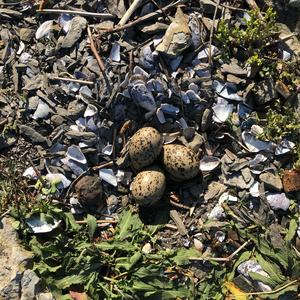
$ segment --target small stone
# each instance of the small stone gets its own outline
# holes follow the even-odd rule
[[[31,41],[35,34],[35,30],[34,29],[26,28],[21,28],[20,31],[19,36],[20,34],[20,39],[24,42],[31,42]]]
[[[40,293],[36,296],[36,300],[55,300],[55,299],[52,295],[51,293]]]
[[[50,142],[47,138],[43,136],[34,129],[26,125],[22,125],[18,128],[20,129],[20,134],[24,136],[29,139],[32,143],[41,144],[45,143],[49,144]]]
[[[63,124],[66,120],[65,118],[59,115],[55,115],[51,116],[50,120],[52,124],[56,127],[57,127]]]
[[[270,78],[265,80],[257,84],[255,93],[256,99],[256,103],[259,105],[264,105],[268,102],[276,98],[277,97],[277,93],[274,81],[272,81],[274,80]]]
[[[64,134],[67,136],[67,137],[78,141],[86,143],[91,144],[95,143],[97,141],[97,137],[95,133],[91,132],[81,132],[73,130],[71,130]]]
[[[35,274],[35,272],[29,269],[24,271],[23,276],[21,282],[21,300],[26,300],[35,299],[35,295],[42,290],[40,278]]]
[[[86,176],[82,178],[75,184],[75,190],[78,196],[79,201],[83,206],[87,208],[92,207],[98,207],[102,205],[103,204],[102,197],[102,187],[100,178],[96,176]]]
[[[279,193],[281,194],[275,193],[269,193],[266,197],[267,200],[269,204],[273,210],[277,210],[282,209],[280,210],[287,211],[288,209],[290,204],[290,200],[286,197],[285,193]]]
[[[300,172],[299,172],[295,170],[285,170],[283,174],[283,183],[284,191],[287,193],[300,190]]]
[[[75,120],[79,118],[80,117],[82,117],[84,113],[86,108],[84,104],[81,102],[77,100],[73,100],[75,101],[71,101],[68,106],[68,117],[69,117]]]
[[[69,31],[68,32],[62,43],[62,48],[70,48],[74,46],[75,44],[80,38],[82,34],[82,32],[86,27],[87,26],[87,22],[85,18],[78,16],[77,16],[72,19],[72,20]]]
[[[247,70],[245,70],[236,64],[234,63],[230,63],[232,64],[223,64],[221,67],[221,72],[224,74],[230,74],[234,75],[238,77],[243,77],[243,78],[247,76]]]
[[[246,80],[244,79],[242,79],[232,74],[228,74],[227,77],[227,81],[233,83],[237,85],[241,84],[245,84],[246,82]]]
[[[283,188],[282,182],[280,176],[276,174],[273,174],[269,172],[264,172],[266,173],[262,173],[259,177],[260,181],[264,182],[266,189],[269,189],[275,191],[281,191]]]

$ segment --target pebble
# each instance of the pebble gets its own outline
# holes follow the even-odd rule
[[[87,26],[87,22],[85,18],[78,16],[77,16],[73,18],[71,23],[70,28],[67,34],[62,42],[62,48],[70,48],[74,46],[76,42],[80,39],[82,32],[86,27]]]
[[[24,42],[28,42],[29,44],[33,38],[35,34],[35,30],[34,29],[26,28],[21,28],[20,31],[19,36],[20,34],[20,39]]]
[[[20,134],[24,136],[29,139],[32,143],[40,144],[47,143],[50,147],[50,142],[47,138],[43,136],[34,129],[26,125],[22,125],[19,127],[20,133]]]
[[[265,184],[266,189],[269,189],[275,191],[281,191],[283,188],[282,182],[280,176],[276,174],[273,174],[269,172],[265,172],[267,173],[261,173],[259,177],[260,181],[264,182]]]

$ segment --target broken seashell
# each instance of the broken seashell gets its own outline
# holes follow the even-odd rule
[[[32,117],[34,120],[47,118],[49,114],[51,111],[50,107],[45,103],[41,100],[39,98],[39,102],[35,112],[34,113]]]
[[[57,189],[61,189],[66,188],[71,184],[71,181],[66,178],[63,174],[57,173],[48,173],[45,177],[45,179],[51,183],[56,183],[56,185]]]
[[[110,53],[110,56],[109,56],[111,60],[116,62],[120,62],[121,58],[120,51],[120,44],[118,42],[114,42]]]
[[[212,107],[213,112],[214,112],[213,116],[213,120],[217,123],[224,123],[229,117],[233,110],[233,105],[228,103],[225,99],[221,102],[216,104]]]
[[[220,164],[220,159],[216,157],[212,156],[205,156],[201,159],[200,164],[200,170],[204,172],[208,172],[213,170],[217,168]]]
[[[69,33],[68,32],[70,28],[70,26],[72,22],[73,17],[71,15],[67,14],[61,14],[58,19],[58,23],[65,33]]]
[[[99,171],[99,175],[101,179],[113,186],[116,187],[117,187],[118,181],[117,183],[117,178],[114,173],[112,169],[100,169]]]
[[[34,233],[46,233],[50,232],[54,229],[58,227],[61,222],[62,221],[56,220],[57,219],[53,218],[53,224],[47,222],[46,220],[42,219],[40,215],[34,215],[32,216],[26,220],[26,224],[29,226],[30,230]]]
[[[84,113],[84,117],[86,118],[87,117],[91,117],[97,114],[98,112],[98,108],[95,106],[91,104],[88,104],[88,105]]]
[[[73,145],[69,147],[68,148],[66,154],[67,157],[81,164],[86,164],[87,162],[87,161],[79,146]]]
[[[226,99],[238,101],[242,101],[244,99],[236,93],[236,88],[234,84],[232,83],[226,83],[224,84],[216,80],[214,80],[212,86],[218,95]]]
[[[248,131],[244,131],[243,133],[242,131],[242,139],[244,143],[247,147],[250,152],[269,151],[273,150],[272,149],[272,143],[259,140],[249,132]]]
[[[278,144],[275,150],[275,155],[281,155],[291,152],[295,146],[295,143],[292,142],[287,140],[288,139],[284,139],[280,142],[279,146]]]
[[[258,197],[260,196],[259,189],[259,182],[255,181],[252,185],[249,190],[251,196],[254,197]]]
[[[23,172],[22,176],[27,177],[33,179],[37,178],[38,175],[37,174],[34,168],[33,167],[29,167]]]
[[[53,27],[53,20],[48,20],[50,21],[46,21],[40,25],[36,32],[35,37],[37,40],[44,37],[49,37],[51,31]]]

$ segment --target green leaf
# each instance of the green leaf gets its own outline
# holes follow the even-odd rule
[[[82,275],[68,275],[70,276],[65,276],[64,278],[57,280],[53,280],[53,282],[57,287],[57,288],[61,289],[65,289],[71,286],[72,285],[77,284],[81,284],[86,280],[86,276]]]
[[[87,223],[88,227],[88,231],[90,240],[92,240],[96,229],[97,229],[97,221],[95,217],[89,214],[88,214],[86,218]]]
[[[128,237],[133,235],[134,231],[138,230],[142,228],[143,228],[143,224],[138,215],[136,214],[132,214],[131,210],[129,209],[124,211],[118,224],[117,229],[116,239],[118,239],[122,240]]]
[[[99,249],[104,251],[111,250],[118,250],[125,251],[129,252],[137,250],[138,248],[130,243],[125,241],[112,241],[110,242],[103,242],[96,244],[95,243],[95,247]]]
[[[130,257],[121,257],[116,259],[116,266],[115,264],[116,269],[118,269],[123,268],[128,271],[141,259],[142,255],[139,251],[132,256]]]
[[[276,281],[271,278],[272,277],[267,277],[262,275],[255,272],[249,272],[249,276],[254,280],[259,281],[265,284],[270,286],[272,288],[276,287],[277,285]]]
[[[286,279],[281,273],[281,271],[279,267],[273,262],[269,262],[265,259],[261,255],[257,253],[256,256],[257,261],[264,271],[268,273],[277,284],[277,285],[282,283],[286,281]]]
[[[66,230],[69,231],[67,230],[74,231],[79,231],[80,227],[80,225],[76,223],[75,219],[72,213],[69,212],[64,214],[66,226]]]
[[[200,257],[201,255],[201,254],[197,249],[193,248],[187,249],[182,248],[180,249],[175,251],[173,255],[170,258],[170,260],[174,262],[178,265],[183,265],[189,263],[189,258],[192,257]]]
[[[285,237],[285,241],[289,242],[290,240],[291,242],[294,237],[298,227],[298,224],[296,220],[295,219],[291,219],[290,221],[289,228],[287,235]]]

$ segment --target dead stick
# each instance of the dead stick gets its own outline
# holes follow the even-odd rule
[[[96,84],[92,81],[88,81],[75,79],[74,78],[58,77],[52,77],[48,79],[53,80],[57,80],[69,82],[81,83],[83,84],[92,85]]]
[[[90,47],[96,59],[100,69],[103,75],[105,81],[110,92],[111,94],[112,90],[112,89],[108,78],[105,72],[105,67],[103,62],[98,52],[94,43],[94,42],[91,30],[89,26],[87,28],[87,32],[89,37],[90,43]]]
[[[178,208],[187,209],[185,210],[190,210],[191,208],[191,207],[178,203],[174,202],[176,201],[170,200],[170,204]]]
[[[127,11],[125,13],[119,22],[118,25],[121,26],[125,25],[131,16],[140,5],[142,4],[143,0],[134,0]]]
[[[92,167],[93,170],[98,170],[106,167],[110,167],[113,166],[114,162],[113,161],[109,161],[109,162],[104,163],[100,165]]]
[[[187,2],[189,0],[179,0],[174,3],[168,5],[154,12],[150,13],[135,20],[123,26],[116,27],[112,29],[109,29],[103,33],[109,33],[118,32],[129,28],[151,19],[156,18],[160,16],[167,11],[179,5],[181,5]]]
[[[119,222],[116,220],[96,220],[96,223],[100,224],[105,223],[103,224],[108,223],[114,224]],[[74,221],[78,224],[87,224],[87,221],[86,220],[83,220],[79,221]]]
[[[89,17],[95,17],[105,19],[115,19],[115,16],[111,14],[107,13],[98,13],[83,11],[68,10],[56,9],[44,9],[42,10],[36,10],[37,13],[44,14],[64,14],[79,15]]]
[[[220,0],[218,0],[218,1],[216,5],[214,13],[213,18],[212,26],[210,31],[209,46],[209,64],[211,67],[212,59],[212,52],[211,54],[212,46],[212,42],[214,30],[215,20],[216,20],[216,16],[219,6]]]
[[[232,260],[235,255],[236,255],[244,248],[250,243],[250,241],[246,241],[245,243],[240,246],[237,250],[232,253],[232,254],[225,258],[207,257],[190,257],[189,260],[207,261],[211,260],[212,261],[228,262]]]

